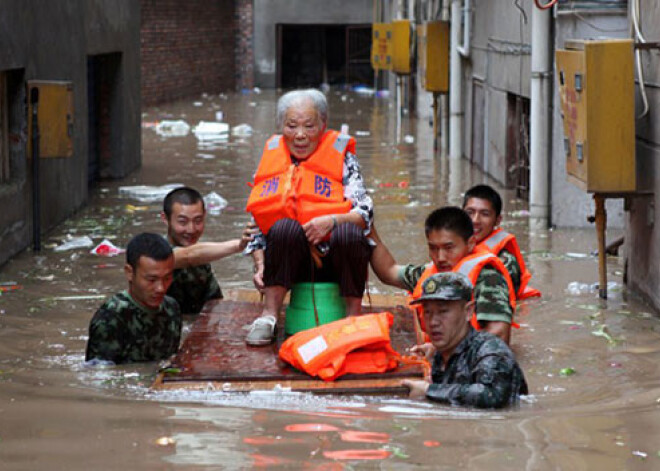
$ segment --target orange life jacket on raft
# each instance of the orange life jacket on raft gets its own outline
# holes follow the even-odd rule
[[[274,223],[283,218],[292,218],[303,224],[316,217],[331,214],[349,213],[352,203],[344,198],[343,175],[344,159],[347,151],[355,153],[355,138],[328,129],[323,135],[316,150],[306,159],[293,164],[290,152],[281,135],[274,135],[266,143],[254,180],[254,185],[248,200],[246,211],[251,212],[261,231],[266,234]]]
[[[350,373],[358,374],[381,373],[398,367],[400,356],[391,346],[389,330],[393,323],[393,315],[387,311],[381,313],[350,317],[297,333],[286,340],[279,351],[280,358],[298,369],[327,381],[331,381],[342,375]]]
[[[493,231],[488,237],[478,244],[475,250],[487,251],[499,256],[500,252],[505,249],[514,255],[521,270],[521,274],[520,285],[517,294],[518,299],[524,299],[532,297],[540,297],[542,292],[527,285],[531,278],[531,274],[527,269],[521,252],[515,236],[505,231],[500,228]]]
[[[515,290],[510,276],[502,261],[495,255],[489,252],[479,251],[474,250],[470,255],[465,257],[454,267],[452,271],[461,273],[467,277],[471,282],[474,287],[481,271],[486,266],[490,266],[500,272],[505,279],[509,290],[509,302],[514,313],[516,306],[516,299]],[[412,302],[422,296],[422,284],[428,277],[439,272],[434,263],[430,263],[420,277],[410,297]],[[423,329],[426,330],[423,313],[423,306],[420,304],[413,306],[416,311]],[[477,330],[481,330],[477,317],[476,311],[472,316],[471,321],[471,325]],[[512,321],[512,326],[519,328],[518,324]]]

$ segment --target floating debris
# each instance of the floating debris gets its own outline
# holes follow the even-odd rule
[[[415,140],[414,136],[410,135],[406,135],[403,140],[404,140],[405,143],[410,144],[414,143],[415,141]]]
[[[174,189],[184,186],[182,183],[174,183],[160,186],[148,186],[144,185],[132,186],[123,186],[119,188],[119,195],[123,197],[130,197],[142,202],[161,202],[168,193]]]
[[[206,209],[209,214],[215,215],[219,215],[223,209],[228,206],[228,201],[220,195],[215,192],[211,192],[204,197],[204,201]]]
[[[69,235],[66,241],[53,249],[56,252],[60,252],[75,249],[93,247],[93,242],[91,238],[87,236],[73,237]]]
[[[193,131],[198,140],[202,141],[209,140],[227,139],[229,134],[230,127],[228,124],[219,122],[212,122],[200,121]]]
[[[75,295],[73,296],[60,296],[41,298],[40,300],[41,302],[54,301],[64,301],[85,300],[104,299],[108,296],[104,295]]]
[[[95,255],[109,257],[115,256],[121,254],[125,252],[125,249],[120,248],[116,246],[111,242],[107,239],[104,239],[103,241],[90,251],[90,253]]]
[[[244,123],[233,127],[231,132],[232,136],[241,137],[248,137],[253,135],[253,128],[249,125]]]
[[[182,120],[164,120],[155,125],[155,130],[158,135],[162,137],[183,137],[187,135],[190,131],[190,125]]]
[[[137,206],[129,204],[128,203],[125,207],[126,211],[130,213],[132,213],[140,211],[145,211],[149,209],[149,207],[147,206]]]
[[[576,371],[575,369],[571,367],[566,367],[568,368],[562,368],[559,373],[561,377],[562,376],[565,377],[573,375],[577,372]]]
[[[176,444],[176,442],[173,438],[169,437],[159,437],[155,442],[157,445],[162,446],[170,446]]]
[[[510,214],[510,216],[515,218],[522,217],[528,217],[530,214],[528,210],[518,210],[516,211],[512,211]]]
[[[603,324],[596,330],[591,332],[593,336],[602,337],[606,339],[611,346],[616,345],[622,342],[622,339],[615,338],[609,333],[607,324]]]
[[[368,96],[374,95],[376,91],[372,88],[361,85],[353,86],[352,90],[357,93],[361,95]]]
[[[577,258],[579,259],[588,258],[591,256],[588,254],[583,253],[567,252],[565,255],[570,258]]]
[[[22,289],[23,287],[15,282],[7,282],[3,283],[0,283],[0,293],[5,292],[13,291]]]

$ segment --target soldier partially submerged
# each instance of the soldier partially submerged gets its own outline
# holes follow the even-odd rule
[[[147,233],[143,233],[134,237],[127,246],[125,272],[128,283],[128,289],[113,296],[102,305],[94,315],[90,323],[86,357],[86,361],[94,359],[123,363],[152,361],[167,358],[176,352],[179,346],[182,318],[179,306],[175,300],[165,295],[173,279],[174,259],[171,247],[161,235]]]
[[[472,298],[473,287],[468,278],[459,273],[445,272],[432,275],[423,282],[421,297],[414,302],[423,304],[425,322],[431,342],[412,348],[414,352],[425,355],[433,363],[432,382],[404,380],[403,384],[410,388],[410,397],[426,397],[432,400],[449,404],[485,408],[498,408],[517,403],[521,394],[528,394],[527,386],[523,373],[506,343],[492,334],[482,331],[477,332],[470,324],[474,302]]]

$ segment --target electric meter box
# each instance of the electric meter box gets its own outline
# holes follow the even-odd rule
[[[556,64],[564,132],[563,150],[565,154],[568,180],[587,192],[600,193],[613,193],[634,192],[636,187],[634,92],[634,72],[633,68],[634,46],[631,39],[614,39],[610,40],[576,40],[566,41],[565,48],[556,51]]]
[[[442,93],[448,93],[449,89],[449,37],[450,29],[449,22],[442,21],[426,22],[418,27],[418,43],[419,75],[421,79],[421,84],[424,89],[431,92]]]
[[[395,73],[407,75],[411,73],[411,57],[410,53],[411,43],[411,31],[410,20],[398,20],[391,23],[392,33],[392,69]]]
[[[29,125],[28,156],[32,156],[32,126],[33,104],[31,103],[32,89],[38,88],[37,115],[39,138],[39,158],[54,158],[71,157],[73,153],[73,87],[72,82],[64,81],[47,81],[31,80],[27,82],[28,121]]]
[[[374,23],[372,26],[372,38],[371,63],[374,70],[391,70],[393,66],[392,61],[392,25],[389,23]]]

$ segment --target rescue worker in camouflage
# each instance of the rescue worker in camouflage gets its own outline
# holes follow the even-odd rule
[[[499,338],[489,333],[475,330],[469,323],[475,303],[472,299],[473,289],[469,279],[460,273],[445,272],[432,275],[423,282],[421,297],[413,302],[423,304],[425,320],[431,342],[411,348],[414,353],[423,355],[433,363],[431,382],[423,380],[405,380],[401,383],[410,389],[410,397],[415,398],[425,397],[434,401],[454,405],[484,408],[499,408],[518,403],[520,394],[529,394],[524,375],[509,347]]]
[[[179,346],[182,321],[181,313],[177,301],[165,295],[172,281],[174,266],[174,258],[171,247],[161,235],[148,233],[143,233],[134,237],[128,244],[126,254],[125,274],[128,282],[128,289],[111,297],[95,313],[90,323],[86,355],[86,361],[95,359],[114,362],[116,364],[161,360],[167,358],[176,352]]]
[[[463,208],[472,220],[476,242],[478,244],[485,240],[502,221],[502,201],[498,192],[488,185],[476,185],[468,190],[464,195]],[[521,268],[515,256],[508,249],[503,249],[497,254],[504,264],[510,275],[516,292],[519,292],[521,281]]]
[[[454,270],[465,260],[474,255],[475,241],[473,226],[469,216],[459,207],[444,207],[431,212],[425,222],[425,232],[431,264],[419,264],[398,265],[394,258],[380,238],[376,229],[372,230],[371,237],[376,245],[372,251],[371,265],[374,272],[383,283],[413,292],[429,269],[438,272],[445,272]],[[515,306],[515,293],[509,276],[503,266],[501,271],[485,264],[480,270],[476,279],[474,292],[476,317],[480,328],[498,336],[508,344],[510,339],[510,332]]]
[[[173,190],[165,196],[161,218],[167,226],[167,239],[174,251],[175,263],[174,278],[167,294],[176,300],[184,314],[198,314],[208,300],[223,298],[222,292],[209,262],[216,261],[229,255],[242,252],[257,230],[253,224],[247,224],[241,239],[234,239],[224,242],[198,242],[204,231],[206,213],[204,201],[199,192],[189,187],[180,187]]]

